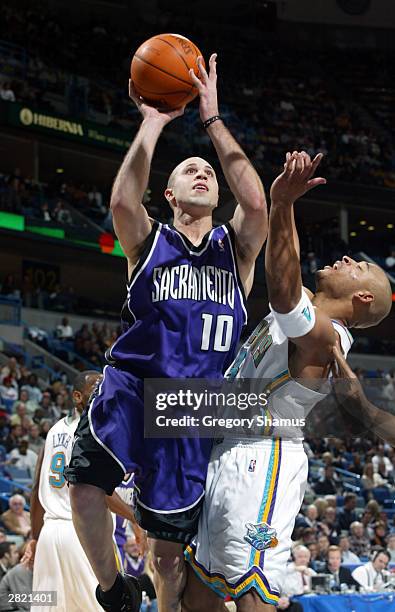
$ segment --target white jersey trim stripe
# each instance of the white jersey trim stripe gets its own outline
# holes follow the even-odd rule
[[[248,316],[247,311],[245,305],[243,292],[241,290],[238,281],[238,270],[235,257],[233,250],[232,240],[231,240],[228,229],[226,225],[222,225],[225,232],[230,246],[230,250],[232,258],[234,273],[235,280],[239,294],[240,300],[245,317],[244,324],[246,324],[248,320]]]

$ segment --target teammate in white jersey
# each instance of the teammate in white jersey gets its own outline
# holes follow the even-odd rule
[[[85,371],[77,376],[74,384],[73,395],[74,413],[58,421],[48,432],[45,445],[38,459],[34,484],[31,499],[32,540],[28,543],[28,549],[22,561],[33,568],[33,591],[56,591],[57,597],[56,605],[47,607],[48,612],[97,612],[102,610],[95,597],[97,581],[75,531],[72,520],[69,491],[63,472],[70,459],[74,435],[80,416],[87,404],[92,391],[102,378],[101,373],[94,371]],[[107,497],[108,506],[110,510],[132,521],[135,528],[136,523],[132,509],[114,493],[112,497]],[[137,525],[136,529],[139,546],[144,546],[141,529]],[[41,612],[43,607],[33,605],[30,612]],[[119,557],[114,540],[114,553],[117,560]]]
[[[323,155],[317,155],[313,162],[306,153],[287,154],[283,172],[272,185],[268,241],[266,251],[266,276],[271,312],[259,325],[243,347],[226,374],[231,378],[254,378],[252,389],[268,391],[267,417],[272,424],[276,418],[302,418],[327,394],[330,387],[327,380],[336,342],[340,342],[343,353],[347,354],[352,342],[347,327],[366,327],[378,324],[390,312],[392,299],[390,285],[385,272],[375,265],[364,262],[359,263],[346,256],[340,261],[317,272],[315,296],[302,287],[298,239],[294,221],[293,203],[310,189],[327,181],[321,178],[312,178]],[[268,612],[277,604],[284,579],[295,518],[301,506],[307,480],[307,458],[302,445],[301,430],[297,430],[286,440],[282,440],[282,429],[266,427],[258,438],[226,439],[214,446],[207,477],[205,499],[196,540],[185,551],[194,573],[190,572],[184,598],[184,612],[223,610],[222,598],[229,594],[236,602],[238,612]],[[211,588],[203,590],[203,583]]]

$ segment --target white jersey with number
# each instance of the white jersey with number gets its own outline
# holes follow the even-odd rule
[[[71,456],[74,434],[80,418],[65,417],[56,423],[49,431],[47,435],[41,472],[39,486],[39,499],[45,511],[44,518],[63,519],[72,520],[72,517],[68,486],[63,473],[65,466],[69,464]]]
[[[56,593],[56,603],[43,607],[37,603],[31,607],[31,612],[71,612],[98,612],[102,609],[96,600],[95,595],[97,580],[77,536],[72,520],[69,490],[63,472],[65,467],[70,461],[75,431],[80,418],[65,417],[56,423],[48,432],[45,445],[39,484],[39,499],[45,511],[44,523],[38,539],[33,572],[33,590],[38,592],[49,591]]]
[[[191,566],[202,581],[221,597],[229,595],[235,600],[253,588],[265,603],[276,605],[284,586],[294,524],[304,498],[308,472],[308,461],[303,446],[301,429],[297,424],[287,428],[290,439],[282,436],[281,426],[261,428],[254,437],[230,438],[217,441],[213,448],[207,474],[205,498],[199,520],[198,535],[186,549],[185,555]],[[260,324],[242,347],[226,375],[228,379],[247,379],[253,393],[268,393],[267,411],[270,418],[304,417],[326,394],[324,381],[318,392],[303,385],[290,376],[288,365],[289,353],[289,342],[271,312]],[[334,320],[333,327],[339,335],[344,354],[350,350],[352,339],[347,330]]]
[[[268,403],[265,410],[267,421],[277,419],[295,419],[295,423],[306,418],[311,409],[331,391],[328,384],[324,379],[319,391],[308,387],[309,381],[300,382],[292,377],[289,371],[289,339],[284,334],[274,316],[271,312],[267,317],[262,320],[239,351],[234,361],[225,374],[227,379],[251,379],[251,392],[267,394]],[[344,355],[347,356],[353,341],[352,336],[345,327],[333,319],[332,324],[339,337]],[[288,437],[289,427],[285,429],[277,425],[275,429],[276,435]],[[273,435],[273,428],[267,426],[258,431],[263,436]],[[302,432],[293,425],[291,438],[302,437]]]

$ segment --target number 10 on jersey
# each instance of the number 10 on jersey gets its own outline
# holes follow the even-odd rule
[[[209,351],[211,347],[213,351],[226,352],[230,349],[232,339],[233,325],[233,316],[229,315],[219,315],[215,317],[214,315],[207,313],[202,313],[201,317],[203,322],[201,346],[202,351]],[[213,336],[213,342],[211,339]]]

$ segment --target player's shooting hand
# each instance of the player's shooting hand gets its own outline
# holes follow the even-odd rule
[[[179,109],[173,110],[160,110],[156,108],[145,103],[141,97],[137,93],[134,87],[131,79],[129,79],[129,96],[135,104],[138,109],[142,115],[144,119],[159,120],[163,125],[165,125],[174,119],[183,115],[185,109],[185,105]]]
[[[199,70],[199,77],[197,77],[191,68],[189,72],[192,80],[199,92],[200,101],[200,105],[199,109],[202,122],[203,122],[212,117],[219,114],[217,96],[217,79],[216,64],[217,54],[215,53],[211,55],[209,62],[209,72],[207,72],[201,56],[197,57],[197,62]]]
[[[147,534],[145,530],[140,527],[137,523],[133,521],[132,526],[135,537],[136,544],[138,548],[139,555],[144,558],[148,551]]]
[[[316,186],[326,184],[326,179],[321,177],[313,178],[317,168],[323,157],[322,153],[317,154],[313,161],[306,152],[299,152],[295,151],[291,154],[289,151],[286,155],[286,159],[283,172],[276,178],[271,187],[270,193],[272,204],[286,205],[290,206],[299,198]]]
[[[37,540],[33,539],[27,543],[26,547],[25,552],[21,560],[21,564],[29,569],[33,569],[34,562],[37,542]]]

